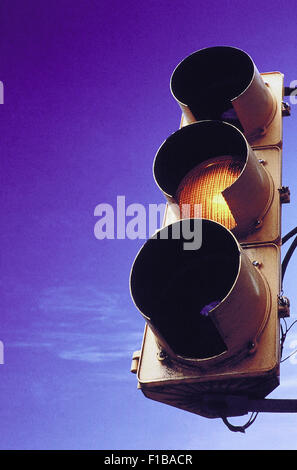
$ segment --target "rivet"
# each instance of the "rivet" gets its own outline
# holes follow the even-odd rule
[[[167,355],[166,351],[162,350],[160,350],[157,354],[157,356],[160,361],[164,361],[167,357]]]
[[[259,261],[255,260],[251,263],[255,266],[258,267],[262,266],[261,265],[261,263]]]
[[[258,219],[258,220],[255,221],[255,229],[257,229],[261,228],[262,224],[263,224],[263,220]]]
[[[255,351],[256,347],[256,343],[252,341],[251,340],[248,344],[248,348],[250,352],[251,353]]]

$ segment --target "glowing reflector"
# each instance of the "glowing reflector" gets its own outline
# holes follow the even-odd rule
[[[201,204],[200,211],[201,217],[215,221],[220,223],[230,230],[236,226],[235,220],[222,194],[222,192],[234,182],[239,176],[242,170],[242,163],[231,156],[220,156],[206,161],[192,169],[182,180],[178,188],[176,196],[180,207],[184,204],[190,205],[190,217],[195,217],[194,204]]]

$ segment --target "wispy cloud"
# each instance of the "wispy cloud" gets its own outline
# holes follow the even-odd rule
[[[92,318],[103,319],[111,319],[117,316],[117,321],[121,321],[121,295],[114,292],[107,292],[93,286],[85,285],[70,285],[66,286],[54,286],[49,288],[42,292],[39,302],[39,307],[40,311],[57,315],[62,313],[66,314],[69,313],[73,316],[78,314],[81,315],[94,314]]]
[[[130,300],[114,292],[105,292],[93,286],[85,285],[69,285],[65,286],[52,286],[41,293],[38,305],[38,318],[32,325],[30,332],[19,332],[18,339],[10,343],[11,347],[26,348],[41,348],[46,349],[61,359],[94,363],[102,363],[114,361],[124,358],[130,358],[132,351],[139,348],[142,337],[141,328],[135,326],[135,312],[128,302]]]
[[[280,384],[282,388],[292,388],[296,389],[297,387],[297,379],[293,374],[291,377],[287,377],[283,379],[281,378]]]
[[[76,350],[64,351],[63,350],[59,357],[66,359],[83,361],[90,362],[95,362],[93,363],[101,362],[112,361],[119,358],[126,357],[126,353],[124,351],[120,351],[102,352],[98,351],[93,348],[79,349]]]

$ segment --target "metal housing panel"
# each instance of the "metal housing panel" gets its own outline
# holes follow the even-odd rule
[[[258,261],[260,270],[270,286],[272,302],[269,318],[256,349],[253,354],[247,356],[238,362],[230,360],[226,363],[218,364],[205,370],[197,365],[192,367],[170,360],[159,360],[158,355],[160,349],[150,328],[146,325],[144,333],[137,374],[139,387],[147,397],[156,400],[199,414],[199,394],[208,393],[231,393],[240,394],[244,393],[257,397],[264,397],[279,385],[280,341],[278,307],[278,297],[280,290],[279,268],[280,264],[280,250],[278,246],[269,244],[245,247],[245,251],[252,261]],[[196,397],[196,403],[193,403],[193,392]]]

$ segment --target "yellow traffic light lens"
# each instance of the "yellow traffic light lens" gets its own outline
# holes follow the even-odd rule
[[[221,192],[231,185],[239,176],[242,170],[242,162],[231,156],[220,156],[206,161],[192,169],[183,179],[178,188],[176,196],[179,205],[181,209],[184,204],[190,205],[190,217],[195,217],[195,205],[200,204],[200,209],[199,216],[220,223],[230,230],[236,227],[236,223],[232,214]]]

